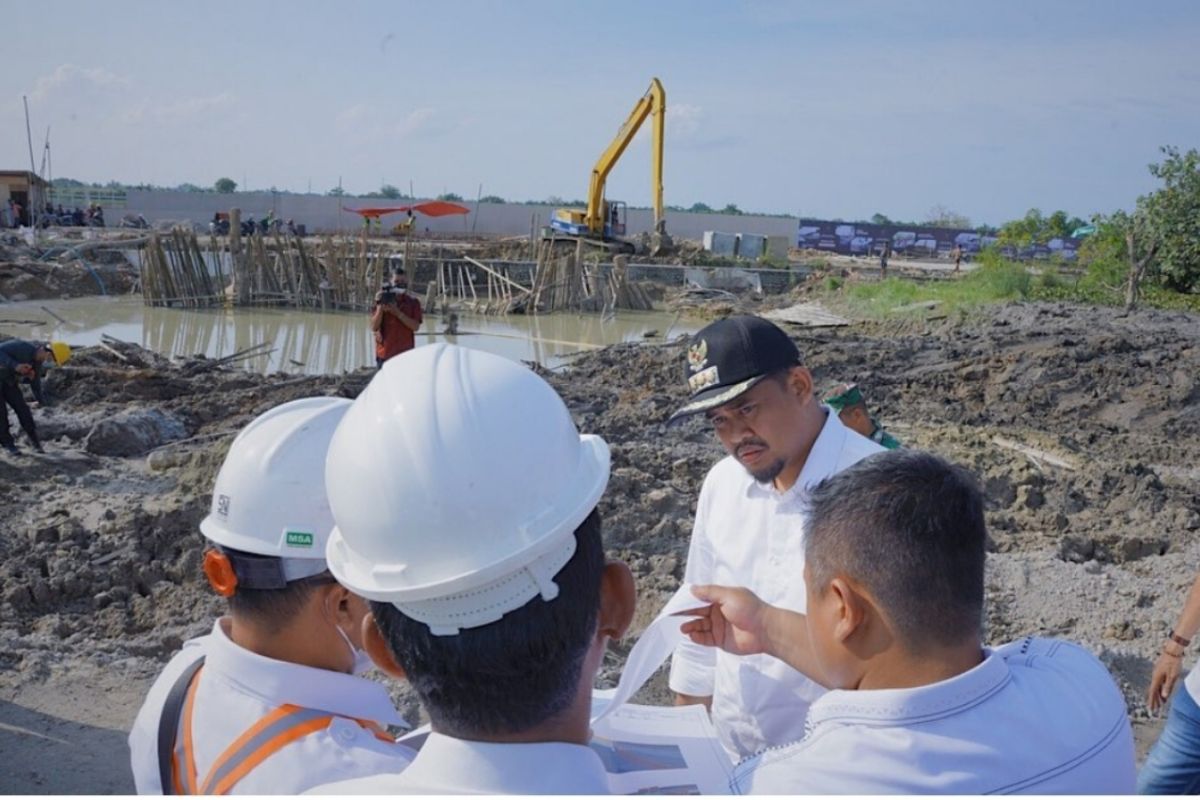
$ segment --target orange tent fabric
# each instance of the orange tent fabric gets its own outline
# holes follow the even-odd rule
[[[412,205],[386,207],[344,208],[344,210],[353,212],[368,218],[376,218],[395,213],[404,213],[410,210],[431,217],[438,217],[452,215],[465,215],[469,213],[469,208],[450,202],[436,200]]]

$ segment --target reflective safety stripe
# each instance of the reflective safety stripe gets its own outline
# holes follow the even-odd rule
[[[175,794],[208,794],[225,795],[246,775],[263,761],[293,741],[330,726],[335,717],[323,711],[302,708],[291,704],[283,705],[266,715],[237,738],[215,761],[203,783],[199,786],[194,752],[193,713],[201,669],[194,675],[189,686],[172,761]],[[353,719],[363,728],[371,731],[377,739],[393,744],[395,740],[377,724],[369,720]]]
[[[204,668],[202,667],[192,676],[185,702],[184,712],[180,721],[180,729],[177,733],[174,763],[176,794],[196,794],[197,772],[194,757],[194,749],[192,743],[192,722],[196,692],[199,684],[199,677]],[[183,765],[182,772],[180,768],[181,760]]]
[[[332,723],[333,717],[325,712],[285,705],[263,718],[244,734],[218,758],[200,790],[201,794],[225,794],[243,777],[264,760],[291,742],[327,727]]]

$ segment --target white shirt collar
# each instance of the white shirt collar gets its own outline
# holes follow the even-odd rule
[[[1004,658],[990,649],[983,648],[984,659],[980,664],[964,673],[939,682],[916,688],[868,690],[833,690],[824,695],[811,706],[807,720],[810,728],[822,723],[843,721],[868,724],[873,720],[890,725],[931,716],[943,716],[962,707],[974,705],[1005,686],[1011,679],[1010,670]]]
[[[271,705],[293,704],[305,708],[326,711],[334,715],[373,721],[385,725],[407,725],[392,703],[385,687],[376,681],[347,674],[273,659],[257,654],[238,645],[230,639],[225,628],[229,623],[229,617],[217,619],[206,649],[205,673],[219,675],[245,693],[257,697]]]
[[[771,483],[759,483],[748,475],[747,496],[756,492],[770,494],[782,500],[802,496],[823,480],[836,473],[848,430],[834,411],[824,404],[821,409],[825,413],[826,419],[807,456],[795,483],[786,491],[778,492]]]
[[[559,742],[519,744],[481,742],[459,739],[433,732],[429,735],[412,764],[399,776],[403,784],[430,791],[443,787],[454,793],[466,793],[476,790],[493,794],[607,794],[611,792],[603,763],[595,752],[586,746]]]

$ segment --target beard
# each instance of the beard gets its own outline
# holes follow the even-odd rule
[[[756,470],[746,467],[747,471],[757,482],[766,484],[774,481],[783,470],[786,464],[785,460],[780,459]]]

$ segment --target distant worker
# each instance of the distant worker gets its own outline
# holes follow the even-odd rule
[[[372,599],[363,644],[379,669],[410,682],[430,719],[431,731],[408,769],[327,785],[317,791],[329,794],[575,795],[611,792],[602,758],[589,746],[592,688],[609,642],[623,637],[635,611],[635,585],[627,565],[605,559],[599,504],[610,475],[610,449],[599,436],[580,435],[563,400],[534,372],[515,361],[480,351],[438,342],[385,365],[354,403],[333,438],[326,463],[326,483],[336,525],[326,551],[332,573],[349,588]],[[423,454],[420,469],[414,469],[412,454]]]
[[[1138,778],[1138,794],[1194,795],[1200,793],[1200,666],[1193,667],[1181,684],[1179,679],[1187,649],[1200,631],[1200,574],[1192,584],[1184,605],[1173,628],[1165,637],[1153,669],[1147,700],[1149,710],[1153,714],[1169,703],[1167,721],[1144,763]]]
[[[963,250],[960,244],[956,244],[951,254],[954,260],[955,265],[954,268],[954,272],[959,272],[960,270],[963,257]]]
[[[831,390],[822,401],[837,412],[843,424],[865,437],[890,450],[901,447],[901,443],[886,431],[869,412],[862,392],[858,385],[853,383],[843,383]]]
[[[12,455],[16,455],[20,452],[10,431],[7,407],[11,407],[16,414],[20,425],[30,440],[34,450],[40,453],[44,452],[31,411],[24,398],[18,382],[22,380],[29,382],[37,405],[45,404],[41,380],[48,364],[62,365],[70,358],[71,350],[67,344],[59,341],[41,344],[14,339],[0,343],[0,445]]]
[[[210,634],[186,642],[154,682],[128,736],[132,768],[138,794],[297,794],[319,784],[383,772],[399,772],[415,754],[384,731],[384,726],[405,726],[382,684],[357,676],[370,667],[361,639],[367,603],[338,582],[327,569],[325,546],[333,522],[325,489],[325,461],[330,439],[352,402],[344,398],[312,397],[281,404],[254,419],[235,438],[217,476],[209,514],[199,525],[208,545],[202,568],[214,592],[227,599],[229,615],[217,619]]]
[[[886,279],[887,275],[888,263],[892,248],[891,241],[885,241],[880,253],[880,265],[881,279]]]
[[[424,320],[420,301],[408,291],[408,278],[403,268],[399,267],[394,271],[390,285],[385,285],[375,298],[371,316],[371,329],[374,333],[377,367],[381,367],[390,358],[412,349],[415,345],[415,335]]]
[[[737,794],[809,795],[954,794],[1129,794],[1135,785],[1134,741],[1124,697],[1106,667],[1090,652],[1070,642],[1030,636],[992,648],[983,645],[986,531],[983,496],[970,474],[930,454],[903,450],[877,454],[814,486],[805,503],[809,521],[804,543],[784,568],[803,572],[807,594],[804,614],[769,606],[744,588],[700,586],[693,593],[712,604],[707,615],[682,626],[697,643],[717,646],[732,654],[764,653],[819,679],[832,690],[812,703],[804,737],[786,746],[767,750],[736,766],[732,787]]]
[[[684,580],[693,584],[732,582],[747,586],[771,604],[800,611],[805,608],[805,584],[788,558],[799,560],[807,523],[800,501],[813,484],[884,448],[849,431],[836,415],[816,401],[811,373],[803,364],[801,354],[791,336],[774,324],[756,316],[735,316],[709,324],[692,337],[682,365],[691,399],[668,419],[668,426],[689,415],[702,415],[728,455],[710,469],[700,489]],[[685,641],[673,653],[669,682],[679,704],[704,704],[710,708],[714,727],[726,751],[739,759],[802,738],[808,706],[825,691],[819,682],[764,654],[739,659]]]

